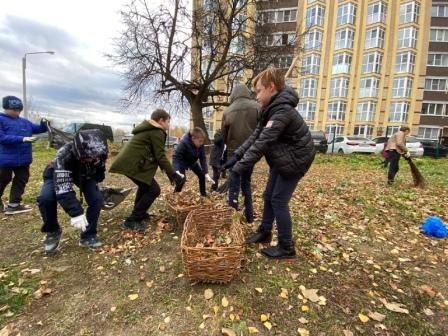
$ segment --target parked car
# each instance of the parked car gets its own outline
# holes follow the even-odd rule
[[[444,145],[443,141],[428,139],[420,139],[423,149],[423,155],[425,156],[438,157],[447,157],[448,155],[448,146]]]
[[[356,136],[337,136],[334,140],[334,145],[332,141],[328,143],[328,148],[327,152],[330,153],[348,154],[355,153],[369,153],[367,154],[375,153],[376,143],[364,137]]]
[[[69,133],[74,135],[77,131],[82,130],[93,129],[97,129],[101,130],[106,138],[112,142],[114,141],[113,132],[111,127],[103,124],[83,123],[79,123],[73,122],[75,123],[71,123],[63,129],[64,132]]]
[[[322,153],[326,153],[328,148],[328,143],[326,133],[323,131],[317,131],[313,130],[312,129],[311,134],[314,144],[315,150]]]
[[[411,156],[423,156],[424,150],[422,143],[415,137],[413,136],[410,136],[406,137],[406,146],[409,150]],[[377,137],[371,140],[376,143],[375,153],[378,154],[382,152],[385,144],[387,141],[388,137]]]

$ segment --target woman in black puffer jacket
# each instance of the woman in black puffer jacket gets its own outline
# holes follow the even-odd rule
[[[290,258],[296,256],[292,236],[292,223],[288,204],[299,181],[309,169],[313,161],[315,154],[314,146],[308,127],[295,108],[299,100],[296,92],[291,87],[285,87],[283,73],[278,69],[270,68],[260,73],[253,81],[257,96],[257,100],[262,106],[261,117],[256,129],[250,137],[236,152],[225,166],[230,167],[234,164],[231,173],[236,174],[241,174],[252,167],[264,156],[270,167],[269,179],[264,194],[264,203],[263,218],[257,232],[247,239],[245,243],[267,243],[271,241],[273,222],[276,221],[278,230],[278,246],[262,249],[261,253],[272,258]]]

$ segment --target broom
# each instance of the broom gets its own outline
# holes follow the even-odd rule
[[[424,179],[422,175],[410,157],[408,158],[405,157],[405,159],[409,165],[411,172],[415,188],[416,187],[424,187],[424,183],[425,183]]]

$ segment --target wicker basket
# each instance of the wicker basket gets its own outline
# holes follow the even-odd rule
[[[184,207],[175,206],[168,200],[167,204],[170,211],[174,213],[176,218],[177,226],[179,229],[183,229],[184,223],[189,213],[193,210],[201,208],[201,205],[195,205]]]
[[[227,208],[228,209],[202,211],[200,210],[193,210],[187,217],[181,241],[182,258],[184,271],[191,281],[197,282],[218,283],[226,283],[232,280],[239,270],[243,256],[244,249],[243,245],[244,239],[242,229],[233,209]],[[204,237],[211,233],[216,233],[220,229],[227,229],[232,242],[228,246],[216,247],[196,247],[198,242]]]

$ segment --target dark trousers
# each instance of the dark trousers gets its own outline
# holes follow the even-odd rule
[[[135,199],[134,206],[133,210],[131,214],[125,221],[136,221],[138,222],[142,220],[150,207],[158,196],[160,195],[161,190],[156,180],[153,178],[150,185],[137,180],[128,176],[138,187]]]
[[[10,190],[9,203],[15,204],[19,204],[22,200],[22,196],[24,193],[26,185],[29,179],[29,166],[7,167],[0,167],[0,197],[2,197],[5,189],[12,179],[11,189]],[[14,174],[14,177],[11,176]]]
[[[197,163],[196,163],[191,166],[187,167],[180,167],[179,172],[184,175],[185,175],[185,171],[190,168],[197,177],[198,177],[199,181],[199,185],[200,193],[202,196],[206,196],[206,189],[205,174],[202,170],[201,166]],[[184,184],[180,185],[176,185],[174,192],[179,192],[183,189]]]
[[[264,193],[264,203],[263,216],[261,224],[262,228],[266,231],[271,231],[272,229],[274,220],[276,221],[278,232],[278,237],[279,243],[287,244],[287,245],[292,243],[292,222],[288,204],[297,185],[302,176],[287,179],[281,176],[276,169],[271,169],[269,175],[268,181]]]
[[[221,175],[220,168],[216,166],[212,166],[213,174],[212,179],[213,179],[215,183],[211,186],[211,190],[214,191],[216,191],[218,187],[218,184],[220,176]]]
[[[45,178],[40,194],[37,199],[40,211],[43,221],[43,226],[40,230],[45,233],[51,233],[60,232],[61,230],[57,217],[57,202],[53,178]],[[81,232],[81,239],[85,239],[96,236],[98,221],[103,202],[103,198],[101,193],[98,188],[97,183],[93,180],[86,180],[81,183],[80,187],[88,206],[86,212],[86,217],[89,224],[84,232]]]
[[[388,181],[394,181],[395,176],[399,170],[399,161],[401,156],[398,152],[394,150],[390,150],[389,153],[389,164],[388,177]]]
[[[254,217],[253,210],[252,198],[251,183],[251,178],[253,171],[253,167],[247,171],[240,175],[230,172],[229,182],[228,203],[229,205],[237,210],[239,209],[238,202],[240,187],[244,198],[245,216],[247,221],[252,222]]]

